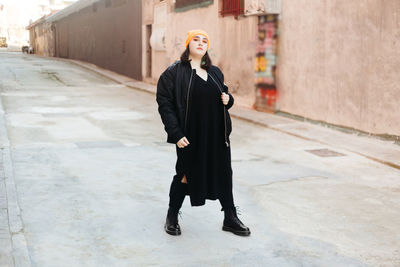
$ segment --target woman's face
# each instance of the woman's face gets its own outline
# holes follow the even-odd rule
[[[208,41],[206,37],[202,35],[195,35],[191,41],[190,40],[189,47],[190,53],[192,56],[196,56],[200,57],[204,56],[207,51],[207,49]]]

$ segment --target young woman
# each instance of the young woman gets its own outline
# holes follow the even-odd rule
[[[204,205],[206,199],[219,200],[225,215],[222,229],[238,235],[246,236],[250,235],[250,230],[238,218],[232,195],[232,176],[230,142],[229,137],[232,129],[230,116],[228,110],[234,104],[234,99],[228,91],[228,87],[224,83],[224,76],[220,69],[212,64],[207,51],[210,45],[210,41],[206,32],[201,30],[195,30],[187,32],[186,49],[179,60],[165,70],[160,77],[157,86],[157,96],[158,110],[168,135],[167,142],[175,144],[177,153],[176,173],[171,184],[169,196],[169,207],[164,228],[167,233],[173,235],[180,235],[181,231],[178,222],[178,213],[186,195],[190,196],[191,206],[198,206]]]

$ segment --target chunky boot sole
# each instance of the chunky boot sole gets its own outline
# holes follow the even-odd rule
[[[228,231],[233,233],[234,234],[241,236],[249,236],[251,232],[249,231],[239,231],[229,227],[225,226],[223,226],[222,229],[224,231]]]
[[[164,228],[166,232],[167,233],[174,236],[181,235],[181,231],[179,230],[174,230],[176,231],[172,230],[169,230],[165,225]]]

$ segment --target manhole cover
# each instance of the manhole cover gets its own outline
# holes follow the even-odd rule
[[[320,157],[333,157],[344,156],[346,155],[332,150],[326,149],[314,149],[312,150],[304,150],[306,151],[315,155],[316,155]]]

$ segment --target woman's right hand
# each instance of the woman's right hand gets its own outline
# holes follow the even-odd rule
[[[181,138],[177,143],[177,145],[179,148],[183,148],[190,144],[186,137]]]

